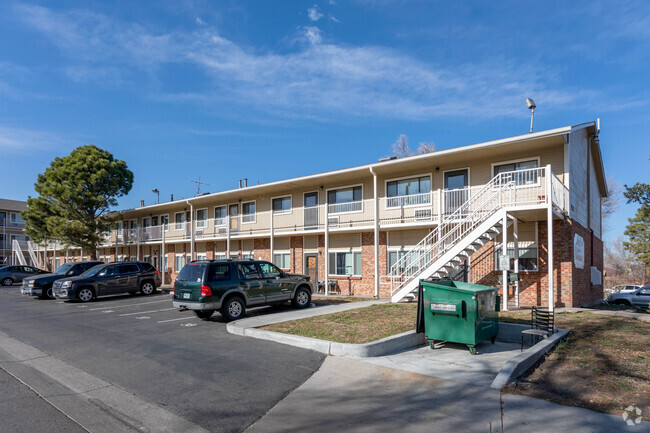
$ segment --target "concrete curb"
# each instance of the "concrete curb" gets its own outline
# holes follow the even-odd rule
[[[498,374],[490,386],[494,389],[500,389],[508,384],[513,382],[534,365],[550,350],[560,341],[566,337],[570,331],[565,329],[560,329],[550,337],[544,339],[513,358],[505,362]],[[504,330],[504,338],[512,339],[512,336],[516,334],[518,328],[519,336],[517,342],[521,342],[521,331],[530,327],[526,325],[499,323],[501,335],[501,325],[507,325]]]

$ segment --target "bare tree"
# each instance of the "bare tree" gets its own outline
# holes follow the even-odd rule
[[[405,134],[401,134],[398,138],[392,145],[392,149],[393,153],[397,158],[401,158],[416,155],[433,152],[435,149],[435,144],[432,142],[420,142],[417,150],[414,154],[411,150],[408,144],[408,138]]]
[[[620,184],[612,181],[612,177],[610,176],[607,183],[608,196],[601,199],[602,211],[602,219],[603,231],[610,229],[610,217],[617,212],[620,203],[621,189]]]
[[[392,148],[393,153],[397,158],[401,158],[414,155],[413,154],[408,144],[408,138],[405,134],[401,134],[395,142],[393,143]]]
[[[615,240],[605,243],[604,253],[605,267],[609,270],[605,283],[607,287],[613,286],[619,284],[643,284],[645,277],[645,267],[636,255],[627,250],[624,246],[625,238],[620,234]]]

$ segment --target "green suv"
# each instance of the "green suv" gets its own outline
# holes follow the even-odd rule
[[[310,306],[312,290],[309,276],[298,274],[288,274],[269,262],[253,260],[225,260],[195,261],[183,267],[174,283],[173,306],[182,310],[190,309],[201,319],[208,320],[217,309],[226,321],[230,321],[242,318],[247,307],[284,303],[290,300],[296,308],[304,308]]]

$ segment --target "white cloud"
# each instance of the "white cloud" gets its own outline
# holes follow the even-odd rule
[[[58,134],[45,131],[41,131],[23,128],[17,128],[0,125],[0,152],[5,153],[26,153],[36,151],[51,150],[72,143],[72,141]]]
[[[203,26],[206,25],[206,22],[199,17],[196,17],[196,23]]]
[[[507,116],[528,116],[522,105],[525,97],[532,96],[541,106],[571,109],[589,107],[597,99],[595,92],[560,89],[556,69],[552,65],[524,64],[496,58],[478,63],[444,65],[411,57],[399,51],[378,46],[353,46],[323,41],[322,31],[314,26],[302,28],[303,36],[309,43],[300,45],[290,52],[263,52],[246,49],[220,35],[213,27],[205,26],[193,31],[155,32],[138,24],[112,20],[103,15],[82,11],[59,13],[39,6],[25,6],[17,9],[29,24],[44,34],[71,59],[72,65],[80,70],[102,68],[114,74],[141,74],[148,82],[169,63],[201,68],[207,78],[202,89],[175,93],[152,90],[154,99],[216,107],[230,106],[252,108],[280,119],[299,118],[329,119],[354,116],[425,120],[437,117],[493,118]],[[74,79],[90,79],[92,74],[81,72]],[[121,85],[116,77],[114,84]]]
[[[323,15],[319,10],[318,6],[316,5],[315,5],[308,9],[308,16],[310,20],[316,22],[320,20],[323,16]]]
[[[330,14],[328,18],[333,22],[338,23],[340,23],[340,20],[335,17],[334,16]]]

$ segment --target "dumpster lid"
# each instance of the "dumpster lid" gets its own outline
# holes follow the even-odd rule
[[[433,288],[452,291],[464,293],[476,293],[488,291],[498,290],[494,287],[481,285],[462,282],[458,281],[448,280],[433,281],[429,280],[420,280],[420,282],[424,288]]]

